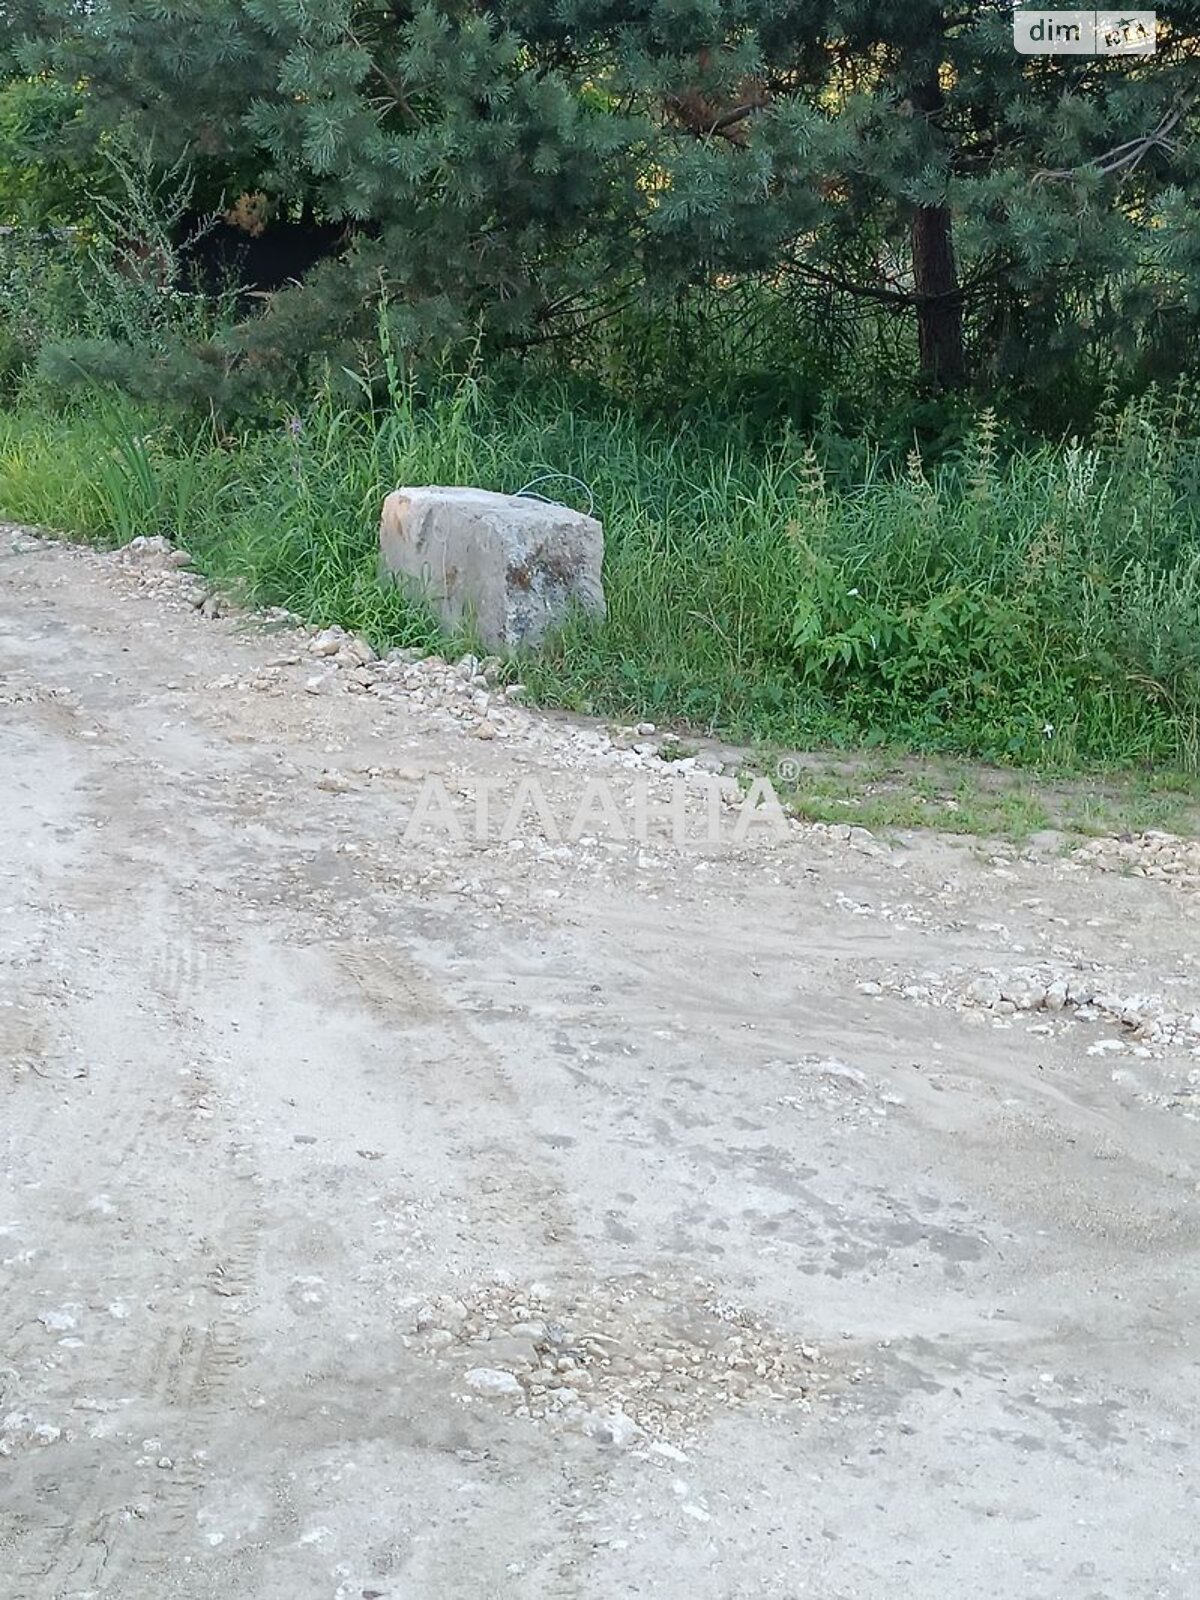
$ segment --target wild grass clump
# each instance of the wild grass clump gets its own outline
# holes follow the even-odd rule
[[[965,448],[932,468],[914,452],[902,469],[873,462],[848,482],[829,470],[829,451],[784,429],[765,442],[721,410],[658,426],[550,385],[496,391],[469,377],[432,396],[418,395],[391,371],[386,405],[354,409],[323,393],[303,411],[235,439],[109,400],[59,415],[21,407],[0,420],[0,504],[8,516],[111,539],[162,531],[180,539],[208,572],[254,599],[364,631],[377,644],[434,642],[431,619],[376,577],[376,534],[381,497],[398,483],[470,483],[514,493],[546,473],[570,475],[538,489],[586,505],[574,478],[586,485],[606,526],[607,622],[573,620],[541,656],[518,664],[522,678],[543,701],[589,711],[683,723],[747,740],[844,746],[890,743],[1031,764],[1200,766],[1200,449],[1180,409],[1149,396],[1119,416],[1105,416],[1092,442],[1002,449],[994,416],[983,412]]]

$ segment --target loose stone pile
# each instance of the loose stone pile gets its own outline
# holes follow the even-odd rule
[[[418,648],[393,649],[380,659],[365,640],[334,626],[310,634],[305,652],[320,669],[306,680],[305,689],[316,694],[335,687],[385,700],[402,700],[465,726],[472,736],[554,748],[557,767],[609,766],[634,770],[668,771],[675,777],[698,771],[721,775],[726,765],[718,758],[706,755],[673,758],[669,743],[656,740],[657,727],[647,722],[608,733],[600,729],[574,728],[529,714],[521,705],[525,691],[521,683],[504,683],[501,658],[465,655],[453,663]]]
[[[453,663],[419,649],[391,650],[381,660],[367,641],[336,626],[319,630],[278,606],[257,614],[259,621],[278,626],[280,651],[251,676],[223,678],[216,685],[279,694],[295,690],[296,667],[304,671],[303,688],[313,696],[335,691],[406,701],[482,740],[501,740],[552,755],[556,768],[645,768],[653,775],[724,775],[731,804],[738,799],[740,763],[714,751],[681,756],[676,742],[648,723],[612,730],[571,727],[530,713],[522,707],[523,686],[505,682],[500,658],[466,656]],[[172,607],[190,607],[211,620],[237,609],[191,568],[191,555],[160,536],[136,538],[119,550],[95,557]],[[1137,835],[1090,840],[1072,852],[1070,860],[1078,865],[1165,881],[1189,889],[1200,889],[1200,841],[1148,829]],[[802,826],[808,837],[826,836],[834,847],[850,846],[868,855],[889,855],[888,847],[861,827],[810,823]],[[904,905],[879,913],[889,920],[924,921],[914,908]],[[34,530],[13,530],[25,548],[42,543]],[[872,908],[847,904],[846,908],[865,914]],[[1008,854],[995,858],[995,864],[1012,864]],[[995,1009],[1003,1014],[1005,996]],[[1043,1009],[1054,1010],[1053,998]]]
[[[211,683],[212,688],[236,688],[270,694],[293,692],[299,668],[308,694],[349,693],[421,707],[436,720],[484,741],[499,740],[552,759],[555,771],[642,771],[659,783],[659,798],[669,794],[668,786],[693,777],[699,786],[717,784],[724,805],[736,806],[743,798],[741,761],[718,750],[684,751],[676,737],[647,722],[609,728],[576,726],[525,710],[523,685],[505,681],[501,657],[467,655],[453,662],[419,648],[395,648],[380,657],[368,641],[336,625],[319,629],[279,606],[255,614],[258,621],[275,626],[279,650],[251,676],[225,675]],[[98,559],[169,606],[194,609],[209,620],[234,614],[237,608],[191,569],[191,555],[161,536],[141,537]],[[794,830],[874,856],[887,856],[890,850],[864,827],[792,820]],[[335,773],[322,778],[319,786],[336,793],[354,786]]]
[[[381,658],[368,641],[337,626],[316,629],[282,607],[259,613],[259,621],[285,625],[277,636],[280,650],[252,677],[222,679],[217,686],[240,686],[260,692],[283,692],[292,686],[287,668],[306,667],[303,689],[314,695],[337,691],[370,695],[378,700],[402,700],[436,714],[440,720],[457,723],[480,740],[498,739],[554,748],[557,766],[607,765],[629,769],[669,770],[680,777],[694,771],[718,774],[737,770],[713,754],[679,757],[670,738],[656,740],[657,728],[648,722],[616,730],[612,737],[603,730],[570,728],[530,714],[520,706],[525,691],[520,683],[504,683],[500,658],[465,655],[453,664],[420,648],[392,649]],[[100,559],[143,588],[211,619],[230,614],[231,605],[191,569],[191,556],[160,536],[138,538]]]
[[[1171,882],[1192,889],[1200,889],[1200,840],[1190,840],[1159,830],[1148,830],[1137,835],[1091,840],[1073,852],[1073,859],[1103,871],[1118,872]]]
[[[546,1285],[501,1282],[434,1297],[415,1311],[412,1338],[433,1360],[454,1365],[464,1398],[480,1396],[505,1404],[514,1414],[576,1430],[603,1443],[623,1446],[645,1438],[683,1441],[721,1407],[751,1400],[807,1406],[809,1394],[821,1378],[819,1349],[787,1339],[741,1308],[719,1303],[703,1285],[689,1292],[641,1277],[599,1286],[595,1292],[558,1302]]]
[[[1122,994],[1099,974],[1058,970],[1046,965],[1019,966],[1006,973],[989,970],[968,979],[954,975],[947,980],[936,974],[923,974],[917,979],[864,985],[871,992],[889,992],[923,1004],[988,1012],[997,1019],[1039,1013],[1048,1021],[1105,1023],[1119,1027],[1125,1039],[1163,1048],[1188,1048],[1200,1056],[1200,1011],[1175,1011],[1160,996],[1151,994]]]
[[[177,610],[193,610],[209,621],[236,614],[239,608],[192,568],[192,555],[162,536],[140,536],[114,551],[98,554],[95,559],[141,590],[147,591],[160,603]],[[303,628],[303,620],[283,607],[270,607],[254,613],[256,620],[276,626]]]

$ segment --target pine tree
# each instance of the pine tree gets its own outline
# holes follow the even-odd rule
[[[1150,306],[1185,314],[1195,333],[1198,177],[1197,112],[1200,7],[1191,0],[1159,7],[1160,53],[1148,59],[1029,58],[1014,50],[1010,5],[904,0],[658,0],[636,5],[578,0],[544,37],[572,44],[581,60],[597,63],[617,103],[637,103],[654,127],[651,163],[660,176],[643,222],[645,269],[704,275],[753,272],[834,290],[847,299],[866,298],[916,320],[921,371],[932,385],[955,386],[967,376],[969,328],[976,364],[995,375],[1044,362],[1091,339],[1154,335]],[[521,25],[534,38],[546,8],[529,4]]]
[[[1186,354],[1200,326],[1196,71],[1200,6],[1193,0],[1160,5],[1161,51],[1152,59],[1028,58],[1015,53],[1008,5],[927,0],[499,0],[111,0],[18,0],[0,23],[0,49],[13,69],[86,85],[86,116],[74,130],[83,149],[118,126],[167,164],[187,156],[201,206],[270,225],[335,226],[338,251],[239,335],[244,358],[267,369],[309,344],[342,356],[382,304],[411,348],[477,332],[493,342],[528,342],[580,324],[618,288],[755,281],[808,316],[806,294],[837,310],[870,303],[914,324],[919,373],[932,388],[1047,371],[1106,339],[1132,362]]]

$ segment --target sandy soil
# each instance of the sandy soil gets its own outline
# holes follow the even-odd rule
[[[0,1589],[6,1600],[230,1600],[676,1597],[680,1600],[1191,1600],[1200,1590],[1196,1340],[1200,1114],[1200,882],[1155,841],[1126,841],[1119,860],[916,835],[888,840],[800,825],[710,845],[551,838],[532,815],[510,839],[412,835],[409,822],[432,772],[466,816],[484,780],[507,793],[532,776],[567,817],[593,777],[630,805],[636,783],[699,785],[712,777],[511,706],[439,704],[438,681],[315,658],[306,636],[193,603],[183,577],[0,530]]]

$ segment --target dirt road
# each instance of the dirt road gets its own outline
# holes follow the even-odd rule
[[[154,558],[126,562],[0,532],[0,1590],[6,1600],[325,1600],[612,1600],[620,1595],[702,1600],[1191,1600],[1200,1589],[1196,1227],[1200,1163],[1200,884],[1174,859],[1149,879],[1069,857],[1050,839],[1027,851],[919,836],[882,841],[825,828],[753,829],[702,847],[660,836],[559,838],[532,812],[504,839],[470,824],[484,780],[505,794],[529,778],[561,821],[593,779],[632,807],[638,783],[702,785],[711,775],[531,714],[476,684],[455,699],[434,671],[322,657],[296,632],[193,609],[186,580]],[[431,773],[467,822],[412,835]]]

